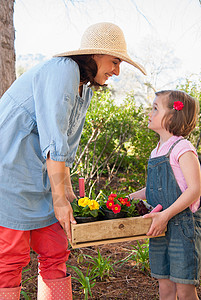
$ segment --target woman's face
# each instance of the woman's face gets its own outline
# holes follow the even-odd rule
[[[97,83],[101,85],[105,84],[106,80],[110,77],[114,75],[118,76],[120,72],[120,66],[121,60],[118,58],[110,55],[96,54],[94,55],[93,56],[93,60],[94,59],[97,65],[98,70],[96,75],[95,78],[94,78]]]

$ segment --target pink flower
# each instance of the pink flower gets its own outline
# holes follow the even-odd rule
[[[182,110],[184,106],[184,104],[180,101],[175,101],[173,105],[173,108],[178,111]]]

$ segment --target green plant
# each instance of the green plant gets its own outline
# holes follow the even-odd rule
[[[26,300],[31,300],[31,299],[28,295],[24,290],[21,290],[20,293],[24,298]]]
[[[134,217],[139,216],[139,213],[136,207],[136,203],[137,201],[132,200],[131,202],[131,206],[129,208],[127,215],[129,217]]]
[[[77,198],[76,200],[75,198],[71,204],[73,209],[74,215],[75,217],[78,216],[86,217],[89,216],[97,217],[99,213],[99,204],[98,202],[94,200],[91,200],[87,197],[83,197],[85,198],[80,198],[77,202]]]
[[[133,250],[130,250],[128,255],[123,259],[119,261],[118,260],[115,264],[121,263],[120,266],[121,266],[129,261],[134,260],[136,263],[135,267],[136,265],[141,270],[145,272],[147,272],[149,269],[149,243],[148,239],[141,245],[138,240],[137,242],[137,246],[133,245],[131,245],[133,248]]]
[[[95,277],[94,277],[92,272],[93,271],[89,272],[89,267],[87,268],[86,277],[80,269],[74,266],[68,265],[66,266],[69,267],[73,269],[76,273],[79,276],[77,277],[72,277],[72,280],[77,280],[81,285],[80,289],[83,289],[85,297],[85,300],[89,300],[88,299],[89,294],[92,298],[92,294],[91,290],[95,285],[96,284]]]
[[[24,298],[26,300],[31,300],[31,296],[30,298],[28,294],[31,294],[29,292],[25,292],[23,289],[23,286],[20,292],[20,293]],[[35,278],[37,275],[30,277],[27,279],[22,281],[22,286],[27,282],[33,278]],[[22,274],[26,272],[28,272],[31,270],[29,269],[25,269],[27,270],[23,270],[22,273]]]
[[[90,265],[92,265],[91,273],[95,276],[93,277],[99,277],[101,281],[106,277],[106,278],[109,277],[111,271],[115,272],[114,271],[113,266],[111,263],[110,257],[104,258],[101,254],[99,250],[98,248],[98,257],[93,257],[89,255],[83,255],[88,258],[90,259],[86,262]]]
[[[146,201],[139,199],[135,199],[131,201],[131,206],[129,208],[127,216],[130,217],[142,216],[148,213],[150,213],[153,208],[153,207],[149,205]]]
[[[141,270],[146,272],[149,268],[149,241],[147,238],[147,241],[143,244],[141,245],[138,240],[137,242],[138,246],[133,246],[134,250],[133,250],[135,254],[135,259],[136,263],[140,268]]]
[[[87,113],[86,120],[77,153],[75,163],[72,169],[72,173],[77,172],[85,178],[87,193],[89,195],[92,188],[95,188],[98,192],[100,180],[104,177],[104,189],[108,188],[113,179],[120,173],[125,172],[132,174],[137,175],[136,183],[140,187],[145,185],[147,160],[150,154],[151,149],[156,145],[157,138],[154,132],[147,129],[148,122],[145,109],[141,106],[136,106],[135,99],[133,94],[128,95],[123,104],[117,106],[111,96],[111,92],[108,89],[95,92]]]

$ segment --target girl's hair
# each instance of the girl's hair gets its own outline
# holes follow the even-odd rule
[[[78,64],[80,72],[80,82],[84,84],[90,83],[90,86],[100,87],[101,86],[105,86],[105,84],[103,85],[98,84],[94,79],[97,73],[98,69],[97,65],[94,59],[92,54],[88,55],[76,55],[68,56],[72,59]]]
[[[198,101],[186,93],[182,91],[172,90],[165,90],[163,91],[155,92],[156,96],[164,96],[164,98],[165,104],[168,109],[164,116],[162,120],[162,124],[166,130],[173,134],[173,135],[180,136],[184,136],[184,137],[190,134],[190,132],[194,129],[196,125],[197,117],[199,110],[199,105]],[[181,110],[177,110],[173,108],[173,106],[175,101],[179,101],[183,103],[184,106]]]

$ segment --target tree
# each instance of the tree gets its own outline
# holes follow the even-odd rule
[[[15,0],[0,0],[0,98],[2,95],[9,87],[15,79],[16,78],[15,71],[15,54],[14,45],[15,33],[13,21],[14,4]]]

